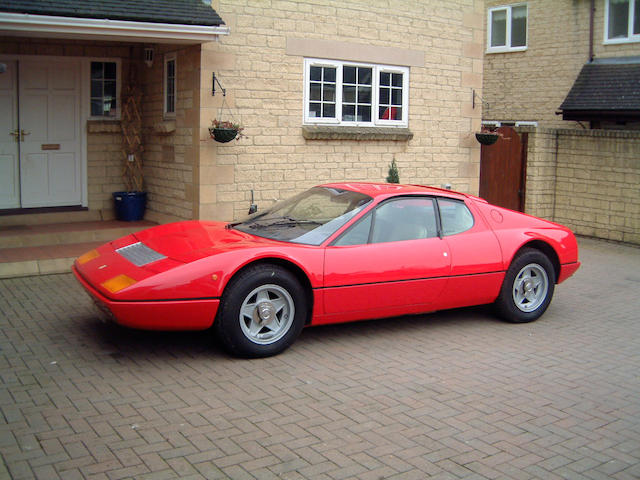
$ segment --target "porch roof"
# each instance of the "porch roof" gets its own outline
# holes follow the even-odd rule
[[[215,10],[203,0],[86,0],[82,1],[72,0],[0,0],[0,35],[16,35],[27,34],[31,36],[91,39],[103,39],[121,41],[155,41],[165,43],[201,43],[214,40],[216,36],[230,33],[225,23]]]
[[[597,59],[592,62],[585,64],[560,108],[564,120],[617,120],[624,121],[640,119],[640,57],[622,57]]]

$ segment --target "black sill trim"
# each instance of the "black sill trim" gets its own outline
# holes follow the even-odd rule
[[[126,300],[114,299],[109,297],[105,297],[113,302],[118,303],[140,303],[163,302],[171,302],[175,301],[182,302],[194,301],[203,300],[220,300],[222,297],[207,297],[187,298],[165,299],[143,300]]]
[[[414,135],[408,128],[378,127],[360,127],[313,125],[306,125],[302,127],[302,134],[305,139],[310,140],[346,140],[367,141],[371,140],[384,141],[408,141],[412,139]]]
[[[426,280],[446,279],[451,278],[469,277],[492,274],[499,273],[506,273],[506,270],[501,270],[499,271],[494,271],[471,274],[457,275],[434,277],[428,277],[398,280],[382,282],[376,282],[356,284],[341,285],[321,287],[314,289],[317,290],[331,289],[342,288],[360,286],[368,286],[386,284],[398,283],[402,283]]]

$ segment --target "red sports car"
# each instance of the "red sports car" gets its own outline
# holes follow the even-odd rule
[[[364,183],[335,183],[315,187],[244,220],[230,223],[222,222],[188,221],[161,225],[116,240],[78,257],[73,267],[74,274],[90,295],[122,325],[141,329],[168,330],[202,330],[213,327],[225,347],[234,355],[253,357],[275,355],[290,346],[305,326],[326,324],[420,313],[452,308],[493,303],[499,316],[510,322],[529,322],[543,315],[551,300],[555,287],[579,269],[577,239],[567,227],[498,207],[474,196],[423,186]]]

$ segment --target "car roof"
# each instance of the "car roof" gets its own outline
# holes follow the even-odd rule
[[[382,197],[389,197],[403,195],[434,195],[460,199],[471,196],[455,191],[433,187],[420,185],[400,184],[365,182],[344,182],[342,183],[334,183],[319,185],[322,187],[343,189],[361,193],[375,198]]]

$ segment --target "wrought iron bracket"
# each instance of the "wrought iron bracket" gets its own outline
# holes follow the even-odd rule
[[[226,97],[226,89],[222,87],[217,77],[216,76],[215,72],[212,72],[212,96],[215,96],[216,91],[215,88],[216,83],[217,83],[221,90],[224,98],[225,95]]]

